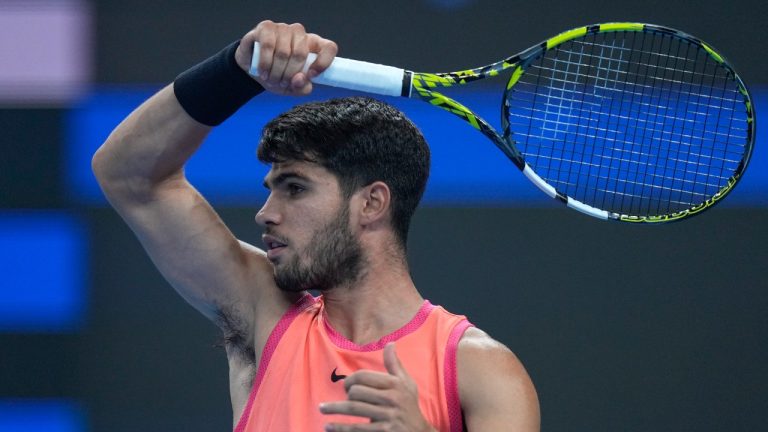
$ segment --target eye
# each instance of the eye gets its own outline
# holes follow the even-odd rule
[[[301,192],[305,191],[305,189],[302,185],[294,183],[291,183],[287,185],[287,187],[289,195],[294,196],[301,193]]]

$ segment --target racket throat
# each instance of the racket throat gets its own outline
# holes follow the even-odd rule
[[[546,194],[552,198],[562,202],[570,208],[590,216],[603,220],[612,219],[616,219],[618,215],[613,215],[606,211],[595,208],[585,204],[577,200],[568,197],[560,193],[539,176],[530,166],[526,164],[522,172],[527,178]]]
[[[555,188],[550,185],[544,180],[527,164],[525,164],[522,170],[523,174],[535,185],[546,194],[552,198],[557,199],[563,202],[567,202],[567,198],[558,193]]]

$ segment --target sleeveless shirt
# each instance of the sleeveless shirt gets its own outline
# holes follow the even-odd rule
[[[383,349],[388,342],[395,342],[397,355],[405,369],[417,384],[421,412],[428,422],[440,432],[461,432],[463,422],[459,398],[456,365],[456,354],[458,343],[465,330],[472,325],[464,316],[455,315],[425,300],[418,312],[406,325],[375,342],[364,345],[355,344],[335,331],[325,318],[323,298],[307,294],[289,308],[272,331],[265,345],[247,404],[234,432],[305,432],[322,431],[325,424],[334,422],[345,423],[369,422],[367,418],[339,415],[325,415],[319,412],[319,403],[347,400],[342,378],[362,369],[386,372],[383,360]]]

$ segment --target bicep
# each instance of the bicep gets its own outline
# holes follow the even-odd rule
[[[534,386],[522,364],[510,350],[478,329],[469,328],[460,342],[457,361],[460,399],[467,427],[470,432],[496,431],[501,430],[533,432],[540,430],[540,418],[538,400]]]

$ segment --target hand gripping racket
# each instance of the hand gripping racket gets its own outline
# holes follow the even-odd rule
[[[383,95],[419,98],[456,115],[484,134],[542,191],[577,211],[606,220],[658,223],[679,220],[701,213],[721,200],[735,187],[750,160],[755,134],[755,116],[749,92],[730,64],[713,47],[686,33],[656,25],[632,23],[607,23],[571,29],[506,59],[479,68],[447,73],[419,73],[377,64],[339,58],[312,82]],[[512,70],[502,98],[500,131],[459,103],[435,90],[460,85],[497,75],[505,70]],[[255,75],[260,47],[256,46],[251,73]]]

